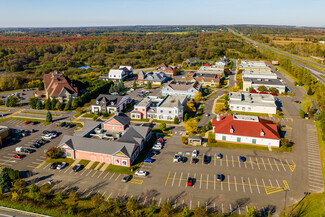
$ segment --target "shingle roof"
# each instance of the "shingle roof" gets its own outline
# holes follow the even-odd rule
[[[50,97],[58,97],[61,93],[64,89],[65,90],[72,95],[78,93],[78,89],[72,85],[71,81],[67,78],[61,73],[57,71],[54,71],[48,74],[44,74],[44,84],[46,92],[48,93]]]
[[[119,113],[119,114],[112,117],[107,120],[106,122],[108,122],[113,119],[114,119],[123,125],[125,125],[129,123],[131,119],[129,117],[122,113]]]
[[[135,143],[139,145],[141,144],[142,140],[142,139],[146,138],[148,131],[151,128],[144,126],[130,126],[129,128],[118,141],[123,142],[131,143]]]
[[[119,104],[122,98],[126,96],[113,95],[105,94],[100,94],[96,99],[92,105],[102,106],[103,105],[111,107],[117,107]]]
[[[170,87],[174,90],[178,90],[185,91],[193,87],[195,89],[199,91],[201,86],[198,81],[192,82],[185,82],[175,81],[173,80],[169,82],[165,85]]]
[[[271,121],[266,119],[258,118],[258,121],[251,121],[247,120],[235,119],[235,115],[230,115],[226,116],[221,116],[219,122],[215,119],[212,120],[212,125],[214,128],[214,133],[233,135],[247,136],[250,137],[264,138],[280,140],[280,138],[277,129],[277,125],[275,124]],[[232,134],[230,131],[231,127],[234,130]],[[264,136],[261,135],[262,130],[264,132]]]

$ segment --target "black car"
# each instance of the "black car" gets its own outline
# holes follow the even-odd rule
[[[51,132],[47,130],[46,130],[45,131],[44,129],[43,134],[47,134]]]
[[[70,123],[69,128],[72,128],[76,126],[75,124],[71,124]]]
[[[209,162],[209,156],[205,155],[204,156],[203,163],[206,164],[210,163]]]
[[[28,154],[35,152],[35,150],[27,148],[26,147],[23,151],[26,153],[30,153]]]
[[[36,125],[40,123],[41,122],[35,121],[30,122],[33,124],[31,125]]]
[[[76,172],[80,171],[83,167],[83,165],[78,164],[76,165],[72,168],[73,171]]]
[[[124,176],[122,180],[122,182],[127,182],[131,179],[131,175],[126,175],[128,176]]]
[[[198,158],[192,158],[192,163],[194,164],[198,163]]]
[[[63,122],[58,126],[63,127],[67,125],[65,124],[67,123]]]
[[[33,133],[37,131],[35,129],[31,129],[30,128],[29,132]]]
[[[66,128],[70,128],[70,123],[66,123],[65,126]]]
[[[59,164],[59,162],[54,162],[56,163],[52,163],[50,167],[52,169],[56,169]]]
[[[57,136],[58,136],[59,133],[56,131],[54,130],[49,133],[51,133]]]
[[[32,148],[39,148],[41,146],[37,143],[34,143],[29,146]]]

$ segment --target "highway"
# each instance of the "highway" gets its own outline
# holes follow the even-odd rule
[[[265,50],[269,50],[280,53],[284,56],[285,56],[291,59],[293,64],[298,65],[296,66],[302,67],[308,69],[315,78],[322,83],[325,84],[325,78],[319,75],[324,75],[325,77],[325,66],[320,64],[309,61],[292,55],[284,52],[282,51],[266,45],[255,41],[240,34],[229,28],[227,30],[238,36],[254,44],[254,45],[258,45],[258,47]],[[315,65],[324,69],[324,71],[319,70],[310,66],[304,64],[298,61],[301,61],[305,62],[306,63]],[[280,54],[274,53],[278,55]],[[294,60],[299,60],[297,61],[296,61]]]

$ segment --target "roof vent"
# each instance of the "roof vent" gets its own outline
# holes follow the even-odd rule
[[[111,101],[111,105],[115,105],[115,102]]]

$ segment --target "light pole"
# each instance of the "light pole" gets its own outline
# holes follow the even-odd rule
[[[291,189],[287,188],[284,188],[285,193],[284,206],[284,213],[285,215],[286,202],[287,196],[287,192]]]

